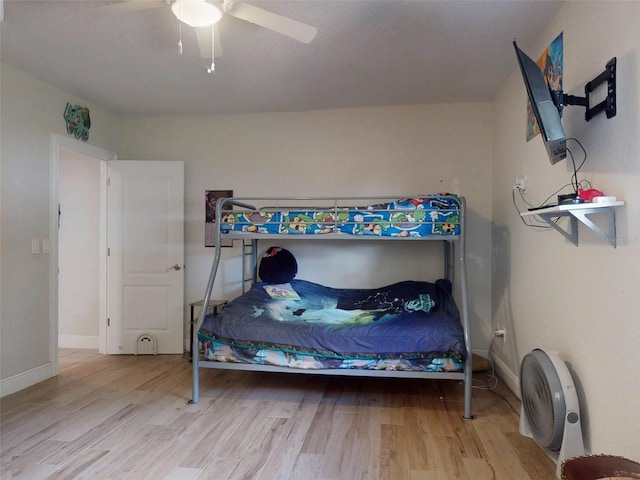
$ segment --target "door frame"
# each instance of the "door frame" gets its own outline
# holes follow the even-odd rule
[[[51,154],[50,167],[50,243],[50,310],[49,314],[50,322],[50,359],[53,377],[58,374],[58,270],[59,266],[58,249],[58,210],[60,198],[60,179],[59,167],[62,148],[95,158],[100,162],[100,193],[99,250],[100,259],[99,268],[99,352],[103,354],[106,350],[106,336],[107,332],[106,321],[106,294],[107,282],[106,267],[107,233],[106,223],[108,162],[117,159],[117,154],[108,150],[93,146],[65,136],[52,133],[50,141]]]

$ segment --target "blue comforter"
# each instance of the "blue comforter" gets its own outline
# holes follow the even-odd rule
[[[266,347],[292,353],[309,353],[321,356],[347,356],[355,358],[426,358],[440,353],[463,359],[467,354],[458,310],[451,293],[451,283],[441,279],[434,283],[406,281],[374,289],[336,289],[301,280],[293,280],[290,285],[300,299],[274,299],[266,292],[264,283],[256,283],[250,291],[229,303],[220,314],[207,316],[201,328],[201,338],[212,338],[230,345],[246,347]]]

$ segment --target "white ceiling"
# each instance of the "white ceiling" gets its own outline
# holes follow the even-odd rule
[[[156,7],[109,14],[97,6],[118,2],[78,0],[4,0],[4,21],[0,28],[2,61],[30,73],[48,83],[119,115],[203,114],[313,110],[331,108],[481,101],[490,101],[517,64],[511,41],[515,37],[526,52],[563,4],[558,0],[277,0],[249,1],[254,5],[317,27],[318,35],[308,45],[227,15],[218,24],[223,56],[216,59],[216,71],[212,76],[206,72],[211,60],[201,58],[193,28],[182,26],[183,55],[178,55],[179,24],[164,0],[126,0],[141,6]]]

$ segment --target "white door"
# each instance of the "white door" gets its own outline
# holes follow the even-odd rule
[[[108,319],[107,336],[107,354],[134,354],[141,336],[154,339],[158,353],[183,353],[183,289],[184,176],[184,162],[154,161],[126,161],[116,160],[109,162],[108,210],[107,315]],[[150,343],[144,340],[141,344],[147,353]]]

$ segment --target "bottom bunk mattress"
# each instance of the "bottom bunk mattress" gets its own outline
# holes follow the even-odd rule
[[[257,283],[246,293],[230,302],[219,314],[206,317],[198,333],[203,355],[206,360],[263,364],[306,369],[329,369],[341,368],[428,371],[459,371],[467,354],[458,310],[453,298],[449,280],[439,280],[434,283],[411,281],[405,281],[375,289],[337,289],[301,280],[292,280],[289,284],[281,285]]]

